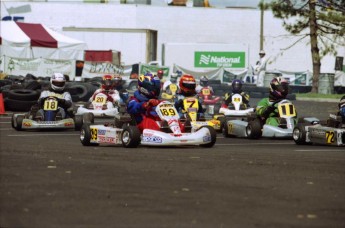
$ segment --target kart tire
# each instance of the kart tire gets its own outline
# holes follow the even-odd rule
[[[140,144],[141,138],[140,140],[141,134],[139,130],[136,126],[127,125],[123,127],[123,130],[121,135],[121,139],[122,143],[125,148],[136,148]]]
[[[14,90],[10,90],[8,94],[8,98],[13,100],[28,101],[37,101],[40,95],[37,91],[28,89],[12,89]]]
[[[117,128],[122,128],[124,124],[123,121],[118,120],[120,119],[114,118],[114,126]]]
[[[18,131],[21,131],[22,129],[22,125],[24,117],[25,116],[18,115],[20,116],[18,116],[14,119],[12,120],[14,121],[12,126]]]
[[[294,142],[298,145],[305,145],[309,143],[306,143],[306,133],[305,126],[310,125],[310,124],[303,123],[299,123],[293,130],[293,138]]]
[[[204,126],[201,128],[207,128],[209,130],[211,137],[211,142],[210,142],[206,144],[202,144],[199,146],[203,147],[207,147],[208,148],[213,147],[216,142],[216,138],[217,134],[213,127],[209,126]]]
[[[91,134],[90,125],[89,123],[86,123],[82,125],[80,133],[80,140],[83,146],[97,146],[100,144],[96,143],[92,143],[90,142],[91,138]]]
[[[249,121],[247,126],[246,129],[246,133],[248,138],[251,139],[257,139],[261,137],[262,135],[262,127],[259,119],[255,119],[251,121]]]
[[[94,114],[92,113],[85,113],[82,115],[83,119],[82,122],[85,123],[94,123]]]
[[[81,129],[83,125],[83,115],[75,115],[74,119],[75,125],[75,130],[81,130]]]

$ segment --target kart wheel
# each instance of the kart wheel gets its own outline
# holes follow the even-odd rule
[[[11,119],[11,124],[12,128],[14,128],[15,130],[16,126],[16,119],[14,115],[13,115]]]
[[[306,142],[306,133],[305,126],[307,126],[307,124],[303,123],[299,124],[293,129],[293,139],[297,145],[304,145],[308,144]]]
[[[74,119],[75,125],[75,130],[81,130],[83,123],[83,116],[81,115],[75,115]]]
[[[80,140],[83,146],[97,146],[100,144],[96,143],[92,143],[90,142],[91,138],[91,135],[90,124],[88,123],[84,124],[83,124],[81,128],[80,135]]]
[[[140,138],[141,134],[139,130],[136,126],[127,125],[125,126],[124,127],[121,136],[121,140],[124,147],[129,148],[135,148],[139,145],[141,140]]]
[[[227,122],[229,121],[226,119],[225,118],[223,125],[222,129],[221,127],[221,131],[223,135],[223,136],[227,138],[234,137],[233,135],[229,134],[229,126]]]
[[[14,128],[18,131],[21,131],[22,129],[22,125],[24,117],[24,116],[23,116],[20,115],[16,117],[13,124]]]
[[[211,139],[211,142],[210,142],[206,144],[202,144],[199,146],[204,147],[213,147],[216,142],[216,138],[217,134],[213,127],[209,126],[204,126],[201,128],[207,128],[209,130]]]
[[[84,113],[82,117],[83,117],[83,123],[94,123],[94,114],[92,113]]]
[[[259,119],[255,119],[251,121],[250,121],[247,126],[246,129],[246,133],[248,138],[253,139],[257,139],[261,137],[262,136],[262,132],[260,120]]]

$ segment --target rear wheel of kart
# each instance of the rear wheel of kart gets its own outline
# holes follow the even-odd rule
[[[12,121],[14,121],[12,126],[18,131],[21,131],[22,129],[22,125],[24,117],[25,116],[16,116],[16,118]]]
[[[308,144],[306,142],[306,133],[305,126],[308,124],[302,123],[300,124],[298,124],[293,130],[293,139],[297,145],[304,145]]]
[[[124,147],[129,148],[135,148],[139,145],[141,140],[140,138],[141,134],[139,130],[136,126],[126,125],[128,126],[124,126],[121,136],[121,140]]]
[[[92,143],[90,142],[91,138],[91,134],[90,125],[89,123],[85,123],[87,124],[83,124],[81,128],[80,135],[80,140],[82,144],[82,145],[87,146],[97,146],[100,144],[96,143]]]
[[[228,138],[229,137],[233,137],[233,135],[229,134],[229,126],[227,122],[229,121],[225,119],[224,118],[224,123],[222,128],[221,129],[223,136]]]
[[[75,130],[81,130],[83,123],[83,115],[75,115],[74,118],[75,126]]]
[[[117,118],[114,118],[114,126],[117,128],[122,128],[124,124],[124,123]]]
[[[207,128],[209,130],[211,139],[211,142],[210,142],[206,144],[202,144],[199,146],[204,147],[213,147],[216,142],[216,138],[217,134],[213,127],[209,126],[204,126],[201,128]]]
[[[249,121],[247,126],[246,129],[247,137],[251,139],[257,139],[261,137],[262,136],[262,132],[260,120],[259,119],[255,119],[251,121]]]

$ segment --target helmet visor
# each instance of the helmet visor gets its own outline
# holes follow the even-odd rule
[[[52,83],[54,86],[59,87],[64,87],[65,85],[65,81],[54,81],[53,79]]]

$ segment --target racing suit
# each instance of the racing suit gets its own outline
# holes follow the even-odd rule
[[[184,99],[189,97],[186,97],[182,95],[182,94],[178,94],[178,99],[175,103],[175,107],[179,113],[180,117],[181,118],[185,118],[185,114],[187,113],[186,107],[184,105]],[[201,101],[198,99],[197,98],[198,102],[198,108],[199,106],[197,113],[197,118],[198,120],[204,118],[204,112]]]
[[[101,93],[107,95],[107,109],[111,109],[115,107],[114,106],[116,102],[120,103],[124,102],[123,101],[120,96],[119,92],[116,90],[111,90],[97,89],[91,97],[90,96],[89,102],[92,102],[95,98],[97,95],[97,94]]]
[[[50,88],[51,89],[42,91],[38,100],[38,103],[40,108],[37,112],[39,115],[44,116],[44,112],[42,108],[41,108],[43,105],[44,99],[48,97],[52,97],[52,96],[57,98],[59,103],[58,112],[59,113],[61,114],[62,118],[63,119],[67,118],[67,109],[68,109],[73,106],[72,98],[69,92],[65,91],[54,91],[54,90]],[[70,113],[68,114],[72,115],[72,113]]]

